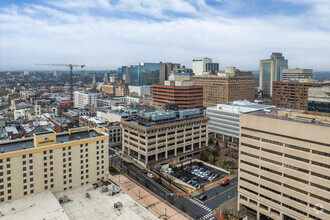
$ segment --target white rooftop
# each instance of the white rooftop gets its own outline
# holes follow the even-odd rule
[[[63,208],[71,220],[78,219],[91,219],[95,220],[99,219],[101,220],[108,219],[117,220],[115,219],[124,220],[154,220],[159,219],[153,215],[129,196],[121,192],[112,196],[109,195],[109,192],[101,192],[102,188],[93,189],[91,184],[87,184],[82,186],[77,187],[56,193],[55,194],[57,199],[65,195],[71,200],[70,202],[63,204]],[[123,206],[119,209],[114,208],[114,204],[117,202],[122,202]],[[90,194],[90,198],[88,198],[84,195],[88,192]]]
[[[47,190],[47,191],[29,195],[22,198],[0,204],[0,219],[3,220],[21,219],[28,220],[42,219],[53,220],[68,220],[70,219],[51,191]]]
[[[17,127],[5,127],[6,132],[8,133],[9,132],[13,132],[13,134],[18,134],[19,133],[17,129],[15,128]]]
[[[252,103],[246,100],[238,100],[240,101],[236,101],[226,104],[217,104],[217,106],[212,107],[208,107],[207,109],[220,111],[232,113],[247,113],[256,111],[261,110],[272,108],[276,108],[275,106],[265,105],[254,103]]]

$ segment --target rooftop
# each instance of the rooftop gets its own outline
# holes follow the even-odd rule
[[[2,220],[23,219],[27,220],[30,219],[55,219],[68,220],[70,219],[67,215],[64,210],[50,190],[46,191],[29,195],[22,198],[0,204],[0,217]]]
[[[225,112],[236,113],[247,113],[265,109],[273,108],[277,108],[275,106],[265,105],[254,103],[252,103],[246,100],[243,101],[239,100],[241,101],[237,101],[231,102],[227,104],[219,104],[216,106],[212,107],[208,107],[207,110],[216,110]]]
[[[94,189],[91,184],[87,184],[82,186],[77,187],[56,193],[55,192],[55,197],[58,199],[64,195],[68,197],[71,201],[67,203],[63,204],[63,208],[66,213],[70,219],[115,219],[113,220],[119,219],[150,220],[154,220],[159,219],[153,215],[147,210],[140,205],[129,196],[122,192],[120,192],[112,196],[109,195],[109,192],[102,192],[101,188]],[[119,209],[114,208],[114,203],[121,202],[123,206]],[[90,198],[85,197],[86,193],[89,193]],[[108,184],[108,189],[112,188]]]
[[[274,109],[269,109],[256,111],[250,114],[253,115],[270,118],[295,122],[300,123],[305,123],[320,126],[330,127],[330,117],[314,115],[306,113],[304,110],[286,109],[272,108]]]
[[[34,139],[32,138],[23,138],[21,139],[17,139],[10,141],[6,141],[0,142],[0,154],[5,153],[17,151],[34,148]],[[98,136],[103,136],[103,134],[99,133],[94,130],[89,130],[91,131],[75,131],[71,132],[71,136],[68,132],[62,133],[57,133],[56,136],[56,143],[62,143],[74,141],[84,139],[86,139]],[[47,132],[47,134],[52,133],[54,132]],[[39,135],[43,135],[46,133],[41,133],[43,134],[39,134]]]

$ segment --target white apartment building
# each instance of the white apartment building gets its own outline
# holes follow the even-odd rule
[[[208,107],[206,111],[206,115],[210,118],[209,131],[213,132],[215,138],[219,138],[223,140],[227,146],[238,147],[239,137],[240,118],[240,114],[250,113],[256,111],[272,108],[276,107],[274,106],[264,105],[253,103],[246,100],[243,101],[236,101],[226,104],[219,104],[213,107]]]
[[[98,95],[99,94],[95,93],[80,91],[75,91],[74,94],[74,107],[77,108],[83,108],[87,105],[89,105],[92,107],[97,107],[97,101]]]
[[[219,63],[213,63],[211,58],[203,57],[205,58],[197,58],[193,59],[192,64],[192,69],[195,76],[199,75],[203,75],[203,72],[212,70],[216,72],[219,70]]]

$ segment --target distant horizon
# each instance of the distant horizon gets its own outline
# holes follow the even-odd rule
[[[192,60],[197,57],[209,57],[222,66],[235,66],[242,70],[259,69],[259,61],[263,59],[269,59],[272,52],[281,52],[289,64],[289,68],[305,68],[317,71],[326,71],[330,69],[330,1],[320,0],[311,1],[307,0],[271,0],[267,1],[253,0],[161,0],[157,1],[137,0],[120,0],[116,1],[102,0],[93,1],[83,0],[59,0],[55,1],[45,0],[2,0],[0,4],[1,23],[0,28],[0,70],[29,69],[45,70],[41,68],[34,68],[35,63],[67,63],[86,64],[89,69],[99,70],[108,69],[116,69],[123,65],[129,65],[145,61],[154,62],[164,61],[177,62],[190,67]]]

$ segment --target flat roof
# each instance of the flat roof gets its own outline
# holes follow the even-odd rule
[[[44,219],[54,219],[68,220],[70,219],[65,212],[62,206],[61,206],[56,198],[50,190],[49,190],[33,194],[14,200],[6,202],[0,204],[0,217],[2,220],[23,219],[27,220]]]
[[[82,186],[55,193],[55,197],[58,199],[64,195],[68,197],[71,201],[67,203],[63,204],[63,208],[70,219],[98,219],[102,220],[107,219],[115,219],[148,220],[154,220],[159,219],[152,214],[129,196],[123,192],[120,192],[112,196],[109,195],[109,191],[107,192],[102,192],[102,187],[95,189],[92,186],[92,184],[87,184]],[[114,208],[114,203],[120,202],[124,205],[119,209]],[[90,193],[90,198],[85,197],[86,193]],[[111,189],[110,185],[107,185],[108,189]]]
[[[17,151],[34,148],[34,139],[32,138],[20,138],[22,139],[17,139],[10,141],[6,141],[0,142],[0,154],[5,153]],[[103,134],[99,133],[94,130],[90,130],[90,131],[72,131],[70,136],[68,132],[56,134],[56,143],[62,143],[85,139],[86,139],[99,136],[103,136]],[[47,133],[41,133],[43,134],[39,134],[39,135],[43,135]],[[54,133],[52,132],[47,132],[50,133]]]
[[[330,127],[330,123],[324,123],[316,119],[314,119],[314,115],[308,114],[306,114],[304,110],[288,109],[284,110],[286,109],[272,108],[274,109],[261,110],[250,113],[250,115],[254,115],[264,117],[277,119],[282,120],[290,121],[300,123],[305,123],[317,126],[321,126]],[[282,112],[292,113],[299,114],[295,117],[289,116],[287,117],[282,116],[284,115],[279,115],[279,112],[283,111]]]

